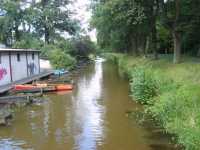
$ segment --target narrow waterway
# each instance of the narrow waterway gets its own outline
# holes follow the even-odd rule
[[[168,142],[162,134],[155,138],[149,130],[138,125],[134,120],[127,117],[125,112],[132,110],[138,106],[133,102],[129,96],[129,87],[127,81],[119,77],[117,69],[114,65],[103,62],[99,60],[94,64],[88,66],[82,69],[79,74],[74,77],[75,83],[76,83],[75,88],[72,93],[56,93],[48,94],[44,103],[19,109],[15,115],[15,119],[10,127],[0,127],[0,150],[79,150],[170,150],[167,145],[163,144]]]

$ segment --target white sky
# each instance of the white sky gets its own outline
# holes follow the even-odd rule
[[[86,30],[86,33],[90,35],[91,39],[94,41],[96,41],[96,32],[95,30],[89,31],[89,27],[90,27],[89,23],[92,15],[90,8],[89,10],[90,0],[75,0],[73,5],[72,8],[75,12],[76,13],[75,18],[79,20],[80,20],[81,24],[81,27]]]

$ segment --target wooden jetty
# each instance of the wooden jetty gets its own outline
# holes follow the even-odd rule
[[[27,94],[29,95],[24,95],[12,96],[0,97],[0,105],[8,105],[18,103],[31,103],[34,98],[42,96],[42,94],[29,94],[31,95]]]
[[[25,78],[21,80],[14,82],[11,83],[6,85],[0,86],[0,94],[4,93],[10,90],[11,88],[12,90],[13,85],[20,84],[24,84],[29,83],[36,80],[46,77],[53,74],[55,72],[51,70],[52,71],[49,71],[43,72],[37,75],[32,76],[27,78]]]

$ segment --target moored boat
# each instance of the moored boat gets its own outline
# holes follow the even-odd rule
[[[73,90],[73,86],[70,84],[62,84],[64,85],[59,84],[61,85],[56,85],[55,87],[57,91],[64,91],[69,90]]]
[[[37,92],[44,91],[42,92],[58,91],[66,91],[71,90],[73,89],[73,85],[69,84],[36,84],[34,85],[30,84],[26,84],[24,85],[14,85],[13,90],[17,92],[29,92],[34,91],[32,92]]]

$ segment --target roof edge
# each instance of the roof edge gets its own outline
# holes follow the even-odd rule
[[[0,48],[0,53],[1,51],[6,52],[42,52],[40,50],[32,49],[19,49],[5,48]]]

